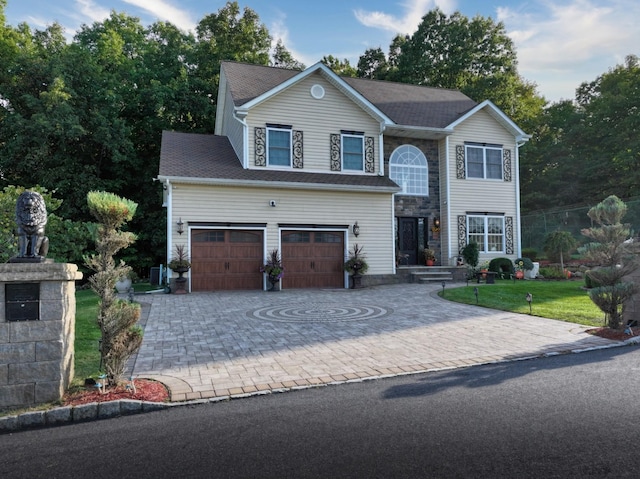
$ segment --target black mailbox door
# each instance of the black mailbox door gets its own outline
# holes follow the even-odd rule
[[[40,283],[10,283],[5,285],[6,317],[7,321],[19,321],[40,320],[39,315],[40,311],[39,304]]]

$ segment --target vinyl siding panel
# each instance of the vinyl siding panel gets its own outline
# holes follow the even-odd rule
[[[294,130],[303,131],[303,158],[305,171],[315,171],[330,172],[330,134],[339,134],[341,130],[363,131],[366,136],[375,137],[375,171],[379,171],[379,136],[380,126],[378,122],[354,103],[319,74],[314,74],[250,110],[247,120],[249,127],[249,168],[255,167],[254,144],[254,127],[265,127],[267,123],[291,125]],[[316,99],[311,96],[310,89],[315,84],[321,85],[325,91],[324,99]]]
[[[457,249],[457,217],[470,211],[503,213],[514,218],[514,244],[518,244],[519,225],[516,224],[517,216],[517,176],[516,149],[515,138],[492,117],[484,111],[480,111],[457,127],[455,133],[449,137],[448,158],[448,171],[450,179],[450,218],[452,226],[451,237],[452,249]],[[458,179],[456,173],[456,145],[463,145],[465,141],[470,142],[498,144],[511,151],[512,181],[479,179]],[[502,253],[497,255],[481,255],[481,260],[506,255]],[[457,255],[457,250],[451,252]]]
[[[227,91],[225,104],[223,130],[221,134],[227,136],[241,163],[243,160],[244,151],[243,134],[244,128],[242,124],[237,120],[233,116],[234,107],[232,98],[230,92]]]
[[[265,253],[274,248],[281,249],[279,242],[279,224],[291,224],[332,225],[348,225],[350,231],[345,237],[345,246],[350,250],[355,242],[362,246],[370,265],[369,274],[393,274],[394,252],[392,229],[392,195],[369,193],[328,192],[289,190],[267,188],[215,187],[175,184],[172,191],[172,216],[184,220],[186,229],[188,222],[267,223]],[[186,233],[181,236],[173,231],[172,243],[187,243]],[[362,232],[358,238],[353,237],[351,227],[357,220]],[[276,207],[269,206],[272,199],[276,201]]]
[[[440,141],[438,146],[439,158],[440,197],[441,213],[441,229],[440,234],[442,239],[441,244],[441,254],[444,265],[453,265],[457,256],[457,247],[449,239],[451,234],[455,234],[455,221],[449,219],[447,215],[449,203],[448,202],[448,196],[449,192],[447,182],[447,167],[450,160],[447,154],[447,140],[445,139]]]

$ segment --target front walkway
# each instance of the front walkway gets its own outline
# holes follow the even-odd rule
[[[141,349],[135,361],[133,372],[134,376],[155,378],[170,387],[172,401],[225,397],[435,370],[539,356],[612,345],[617,343],[587,334],[584,326],[531,316],[503,312],[449,302],[436,296],[439,285],[402,284],[376,287],[360,290],[299,290],[272,292],[255,291],[200,293],[181,295],[153,294],[142,296],[140,300],[151,304]]]

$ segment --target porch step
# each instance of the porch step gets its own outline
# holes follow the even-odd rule
[[[448,267],[439,267],[434,267],[421,268],[419,271],[413,271],[411,274],[413,278],[413,282],[432,282],[453,281],[453,275]]]

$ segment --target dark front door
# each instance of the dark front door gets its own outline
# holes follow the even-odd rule
[[[414,265],[418,264],[418,218],[400,217],[398,220],[398,243],[400,258],[399,265]]]

